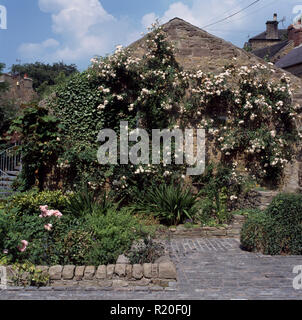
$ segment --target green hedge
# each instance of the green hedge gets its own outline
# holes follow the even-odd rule
[[[280,194],[275,197],[269,207],[265,211],[256,214],[250,215],[243,226],[241,233],[241,244],[244,249],[251,251],[259,251],[265,254],[274,255],[284,254],[301,255],[302,253],[302,195],[294,194]]]

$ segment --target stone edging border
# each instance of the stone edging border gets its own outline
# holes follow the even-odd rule
[[[75,287],[79,286],[84,287],[98,287],[102,288],[117,287],[135,287],[140,286],[149,287],[158,286],[164,288],[177,281],[177,273],[175,265],[170,261],[166,261],[164,262],[151,264],[150,262],[142,265],[138,264],[123,264],[101,265],[97,267],[93,266],[83,266],[67,265],[63,266],[59,265],[49,267],[47,266],[36,266],[36,270],[40,270],[45,275],[49,276],[49,287]],[[8,280],[13,276],[12,266],[7,266]],[[26,274],[21,278],[26,280]]]
[[[169,230],[171,238],[172,237],[210,237],[208,238],[214,237],[221,238],[225,237],[230,238],[239,238],[241,229],[246,218],[245,216],[239,215],[234,215],[232,224],[226,227],[205,227],[187,228],[183,226],[176,227]]]

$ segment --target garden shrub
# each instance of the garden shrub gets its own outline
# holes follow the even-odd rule
[[[40,270],[36,268],[36,266],[31,263],[27,261],[21,264],[17,263],[12,266],[12,277],[11,279],[16,286],[34,286],[39,287],[46,286],[49,282],[49,275],[45,274]],[[26,275],[26,278],[23,276]]]
[[[160,243],[154,241],[151,237],[146,234],[145,234],[142,240],[132,246],[132,248],[127,252],[127,256],[129,259],[131,264],[155,263],[156,259],[157,259],[164,255],[164,246]]]
[[[246,181],[244,177],[235,172],[234,167],[221,164],[210,163],[206,166],[204,174],[199,176],[193,177],[193,183],[200,189],[201,205],[201,209],[196,217],[201,223],[206,224],[211,220],[216,221],[217,224],[230,223],[232,216],[231,209],[233,205],[234,201],[241,192]]]
[[[13,210],[19,215],[32,215],[40,213],[39,206],[42,205],[47,204],[50,209],[57,209],[63,212],[67,208],[71,195],[64,195],[62,191],[59,190],[55,191],[45,191],[41,192],[37,189],[33,189],[26,192],[14,194],[7,202],[7,206],[8,210]]]
[[[132,210],[125,208],[118,210],[113,206],[104,211],[103,208],[96,208],[91,214],[87,213],[82,216],[74,216],[70,213],[66,214],[56,210],[48,208],[47,205],[40,208],[40,213],[28,214],[22,214],[13,210],[6,212],[0,216],[0,242],[1,248],[0,257],[4,255],[7,259],[13,263],[24,263],[25,261],[37,265],[65,265],[69,264],[82,265],[92,264],[96,265],[114,263],[119,255],[130,249],[132,242],[140,237],[140,231],[142,228],[139,222],[132,214]]]
[[[190,189],[178,184],[170,183],[172,184],[165,184],[157,185],[153,184],[146,194],[144,199],[139,201],[134,207],[140,212],[154,215],[157,218],[164,224],[171,225],[182,223],[186,219],[192,219],[198,211],[199,205],[198,195],[194,195]]]
[[[279,194],[274,198],[269,206],[266,211],[271,216],[278,222],[288,226],[290,228],[298,225],[302,223],[302,195],[294,194]]]
[[[250,215],[245,223],[241,232],[241,243],[244,248],[251,251],[258,250],[266,254],[274,255],[283,254],[289,254],[298,255],[302,254],[302,195],[294,194],[280,194],[275,197],[270,205],[264,212],[254,215]]]
[[[140,237],[140,233],[141,227],[137,219],[132,215],[132,211],[127,208],[123,208],[117,212],[115,209],[109,209],[105,215],[97,211],[87,217],[87,224],[91,229],[95,243],[89,253],[88,252],[89,258],[88,259],[90,264],[106,264],[115,263],[119,255],[120,255],[130,249],[132,242]]]
[[[109,208],[118,207],[119,203],[115,201],[113,196],[111,192],[104,192],[99,196],[94,190],[90,190],[86,185],[82,190],[75,193],[70,196],[69,199],[66,211],[68,213],[75,217],[82,217],[88,214],[92,214],[95,211],[101,212],[105,214]]]
[[[58,118],[50,114],[49,110],[36,105],[31,105],[24,109],[21,115],[16,119],[13,122],[10,129],[10,134],[18,133],[21,140],[21,144],[20,148],[22,156],[22,169],[21,173],[18,177],[17,181],[19,185],[18,187],[20,191],[25,191],[37,185],[40,190],[44,190],[46,178],[56,164],[59,156],[62,151],[62,146],[60,140],[60,127]]]
[[[264,237],[267,229],[267,225],[266,225],[268,221],[266,213],[261,211],[256,213],[249,216],[242,227],[241,234],[240,238],[242,247],[249,251],[264,251],[265,249]]]

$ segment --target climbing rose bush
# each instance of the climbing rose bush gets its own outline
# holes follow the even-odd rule
[[[183,71],[175,59],[176,50],[166,37],[165,33],[161,27],[155,27],[153,31],[147,35],[143,47],[145,54],[138,57],[130,49],[119,46],[114,54],[108,57],[94,57],[89,69],[80,75],[75,76],[69,83],[59,89],[54,100],[53,108],[65,129],[65,153],[59,160],[58,166],[73,183],[72,188],[76,188],[83,181],[88,182],[93,189],[101,189],[108,186],[126,195],[132,194],[132,186],[140,185],[142,190],[149,180],[176,177],[181,180],[185,173],[184,167],[176,166],[101,166],[97,163],[96,156],[98,145],[96,141],[97,134],[101,128],[112,128],[118,133],[120,121],[128,121],[130,131],[138,126],[150,130],[154,128],[205,128],[208,146],[219,152],[216,160],[233,169],[235,175],[248,174],[260,183],[270,180],[275,184],[280,177],[286,164],[291,160],[296,142],[301,138],[296,129],[295,122],[298,118],[300,107],[292,105],[292,95],[290,81],[285,75],[275,80],[271,76],[275,71],[274,66],[261,64],[237,67],[235,59],[220,74],[212,74],[199,71]]]
[[[208,137],[213,140],[222,155],[222,161],[226,163],[240,164],[239,160],[246,165],[245,170],[258,180],[271,179],[281,175],[286,164],[291,160],[294,150],[293,146],[302,135],[297,131],[295,123],[299,119],[300,105],[293,106],[290,79],[284,75],[278,80],[268,80],[275,71],[272,67],[260,64],[251,67],[243,66],[239,68],[232,64],[225,68],[225,71],[217,75],[208,75],[201,72],[186,74],[187,78],[193,82],[192,88],[192,98],[195,103],[190,105],[188,118],[199,118],[200,127],[206,128]]]

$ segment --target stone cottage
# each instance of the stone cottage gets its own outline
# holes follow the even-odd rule
[[[185,70],[201,70],[204,72],[210,72],[217,73],[223,70],[223,68],[231,59],[236,58],[235,64],[239,67],[244,65],[249,67],[259,63],[265,63],[262,59],[249,52],[204,31],[179,18],[175,18],[163,25],[163,29],[167,34],[168,39],[173,42],[176,48],[176,59]],[[285,171],[285,178],[283,191],[294,192],[302,190],[302,153],[300,148],[292,164],[288,165]],[[277,79],[285,73],[291,78],[293,85],[293,90],[294,94],[293,103],[302,105],[302,80],[289,73],[274,66],[275,72],[270,76]],[[144,52],[144,42],[146,39],[145,37],[131,44],[130,48],[135,56],[142,56]],[[297,123],[297,125],[302,131],[302,123]]]
[[[33,89],[33,80],[27,77],[28,76],[20,77],[19,75],[15,76],[12,75],[7,73],[5,73],[0,76],[0,82],[5,82],[9,84],[9,90],[1,96],[5,99],[13,100],[15,104],[19,107],[23,104],[26,104],[30,102],[34,99],[37,99],[37,95],[35,91]]]

